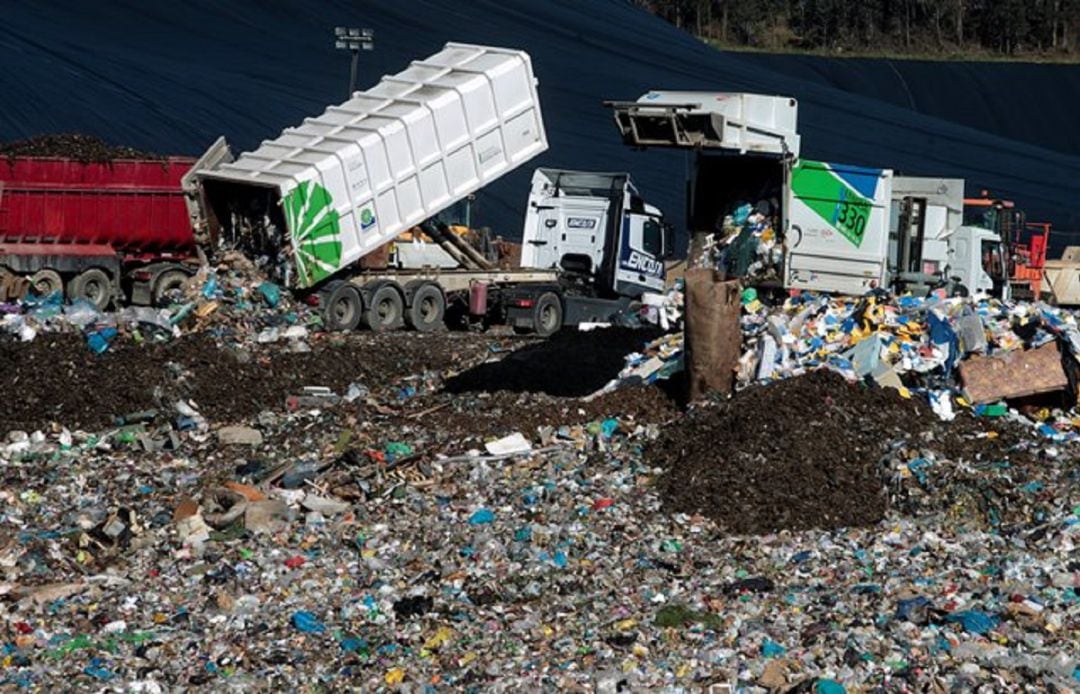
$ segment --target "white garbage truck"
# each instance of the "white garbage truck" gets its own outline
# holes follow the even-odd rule
[[[606,321],[648,290],[663,287],[663,258],[671,251],[670,229],[656,209],[645,205],[625,174],[537,171],[530,194],[522,266],[503,270],[437,219],[440,213],[544,152],[548,146],[531,60],[524,51],[449,42],[442,50],[314,117],[230,161],[225,156],[195,172],[202,224],[213,248],[230,247],[244,251],[274,278],[320,305],[328,328],[347,331],[362,324],[378,332],[406,326],[425,332],[443,326],[448,300],[466,304],[471,314],[545,336],[579,321]],[[403,233],[418,227],[456,262],[411,267],[384,261],[381,251]],[[583,192],[602,201],[575,207]]]
[[[892,288],[911,291],[917,294],[944,287],[950,294],[984,296],[1007,300],[1011,298],[1004,245],[1000,235],[987,229],[963,224],[965,181],[961,179],[926,177],[894,176],[892,180],[892,209],[889,244],[889,273]]]
[[[956,189],[962,210],[963,184],[939,192],[941,179],[897,178],[892,170],[810,160],[799,157],[801,140],[797,130],[797,101],[789,97],[739,93],[650,91],[634,102],[606,102],[613,109],[616,125],[625,143],[636,148],[663,147],[687,149],[695,153],[688,188],[688,223],[691,237],[717,233],[725,216],[744,201],[762,201],[776,221],[780,253],[780,288],[857,295],[876,289],[915,290],[951,282],[958,292],[974,291],[1001,296],[1006,292],[992,271],[993,252],[1000,257],[1000,238],[984,230],[960,226],[958,217],[953,217]],[[990,257],[984,272],[981,262],[984,256]]]

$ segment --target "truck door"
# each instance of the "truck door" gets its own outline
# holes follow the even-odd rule
[[[589,272],[594,272],[599,268],[603,255],[603,237],[606,229],[609,204],[607,199],[596,199],[563,197],[547,199],[546,204],[535,207],[534,228],[527,230],[523,240],[523,266],[539,268],[561,268],[564,257],[570,256],[574,259],[575,267],[580,267],[583,262],[588,265]]]
[[[791,168],[786,188],[788,232],[787,237],[788,248],[785,271],[785,288],[814,290],[859,295],[886,283],[892,171],[799,159]]]
[[[524,266],[538,268],[550,268],[557,267],[559,259],[558,250],[554,242],[560,223],[560,210],[556,206],[537,207],[536,212],[535,227],[532,234],[525,234],[522,262]]]
[[[615,292],[624,296],[638,296],[643,291],[663,291],[665,286],[664,243],[665,234],[663,220],[652,214],[634,211],[625,211],[623,215],[619,249],[619,260],[615,275]]]

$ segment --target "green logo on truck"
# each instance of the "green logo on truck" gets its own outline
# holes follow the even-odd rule
[[[335,272],[340,267],[342,251],[339,216],[333,208],[331,195],[324,187],[313,181],[304,181],[284,198],[284,208],[286,219],[293,241],[300,286],[312,286]]]
[[[843,166],[801,159],[791,171],[791,189],[797,198],[856,247],[861,246],[873,207],[881,170],[850,166]]]

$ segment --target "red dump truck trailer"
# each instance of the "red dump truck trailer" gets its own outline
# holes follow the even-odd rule
[[[182,179],[197,161],[193,158],[129,159],[84,163],[73,158],[0,157],[0,302],[19,298],[31,289],[40,294],[61,291],[70,299],[85,299],[102,309],[113,303],[155,303],[177,287],[195,270],[196,244]]]

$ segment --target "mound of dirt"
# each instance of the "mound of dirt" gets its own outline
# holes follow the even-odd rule
[[[164,344],[137,345],[121,340],[102,355],[93,355],[80,337],[73,335],[44,335],[28,344],[0,340],[0,390],[6,394],[4,409],[0,409],[0,431],[41,428],[54,421],[71,428],[95,429],[110,425],[117,415],[169,405],[179,397],[192,398],[206,417],[215,422],[237,421],[268,408],[282,408],[285,398],[305,386],[326,386],[342,394],[351,382],[361,382],[373,389],[388,386],[405,377],[425,372],[464,368],[484,358],[491,338],[451,334],[420,335],[403,333],[383,336],[364,334],[315,342],[311,352],[291,353],[274,344],[245,354],[219,346],[209,335],[192,335]]]
[[[94,136],[79,134],[51,134],[0,144],[0,155],[11,159],[17,157],[53,157],[74,159],[84,163],[97,162],[107,163],[117,159],[164,159],[161,155],[144,152],[130,147],[111,145]]]
[[[896,391],[851,384],[832,372],[818,371],[805,376],[746,390],[719,406],[697,410],[665,431],[649,448],[649,461],[667,469],[658,482],[666,505],[673,511],[705,513],[733,533],[758,534],[784,529],[831,528],[871,524],[881,519],[889,506],[878,463],[891,444],[914,430],[934,425],[932,412],[920,402],[903,399]]]

